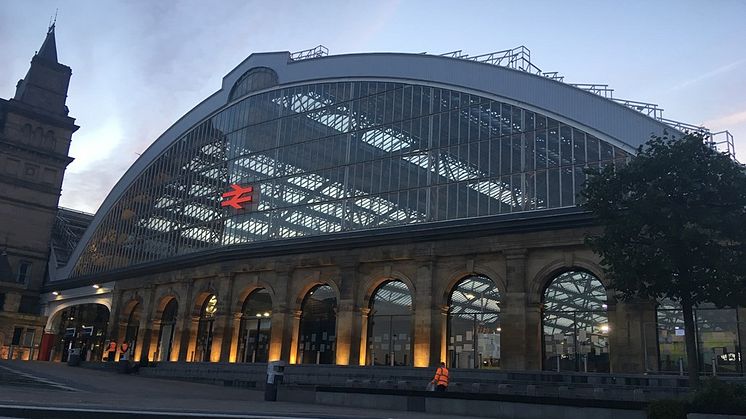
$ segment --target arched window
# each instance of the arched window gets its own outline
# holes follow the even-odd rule
[[[714,304],[704,303],[694,308],[694,313],[696,329],[696,342],[699,359],[700,372],[739,373],[743,371],[743,367],[740,353],[739,319],[737,310],[732,308],[717,308]],[[684,321],[682,309],[679,303],[668,299],[660,300],[656,309],[657,319],[658,358],[660,371],[676,372],[688,369]]]
[[[246,95],[251,92],[268,88],[278,84],[278,77],[275,71],[266,67],[255,67],[243,74],[234,85],[229,96],[229,101],[233,100]]]
[[[202,362],[210,362],[211,349],[213,337],[215,316],[217,311],[217,297],[213,294],[206,299],[201,308],[197,335],[195,361]]]
[[[302,313],[300,321],[298,345],[298,362],[305,364],[335,364],[336,338],[336,315],[337,303],[334,291],[329,285],[324,284],[315,287],[306,295],[302,304]]]
[[[271,323],[272,303],[270,293],[265,289],[260,289],[251,293],[246,299],[243,305],[238,344],[238,362],[267,362],[268,358],[269,343],[271,334]]]
[[[479,275],[473,275],[463,279],[454,287],[449,298],[448,321],[448,358],[449,366],[456,368],[500,368],[500,294],[495,284],[490,278]]]
[[[608,322],[606,290],[597,277],[585,271],[568,271],[556,277],[545,290],[543,308],[544,369],[593,372],[609,372]]]
[[[128,342],[130,350],[133,358],[136,353],[136,348],[139,328],[141,305],[137,303],[130,312],[126,326],[125,332],[124,341]]]
[[[165,306],[161,319],[161,324],[158,343],[158,350],[155,358],[159,361],[169,361],[172,349],[172,346],[178,310],[178,301],[173,297]]]
[[[370,311],[367,334],[367,365],[376,365],[403,366],[412,365],[412,296],[410,290],[402,281],[394,280],[383,283],[377,288],[370,302]]]

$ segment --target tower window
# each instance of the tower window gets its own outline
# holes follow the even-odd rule
[[[31,274],[31,262],[26,261],[22,261],[20,264],[18,272],[17,281],[19,283],[26,283],[26,282],[28,278]]]

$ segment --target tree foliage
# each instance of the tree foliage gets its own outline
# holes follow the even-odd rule
[[[588,243],[600,256],[615,289],[624,297],[658,298],[663,297],[695,306],[703,302],[711,302],[720,307],[746,304],[746,174],[744,167],[725,154],[719,153],[708,146],[705,138],[696,134],[688,134],[682,138],[654,137],[638,150],[638,154],[622,167],[607,166],[599,170],[591,170],[583,195],[585,199],[584,207],[594,213],[604,230],[603,235],[589,238]]]

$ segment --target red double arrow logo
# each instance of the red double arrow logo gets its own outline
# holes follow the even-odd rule
[[[236,184],[230,185],[233,190],[223,193],[222,197],[227,199],[221,202],[221,207],[226,207],[230,206],[236,209],[242,209],[245,207],[241,204],[250,203],[254,200],[253,199],[251,194],[253,191],[253,186],[242,187]]]

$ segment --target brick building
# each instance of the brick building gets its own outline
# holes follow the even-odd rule
[[[65,168],[73,160],[68,154],[72,134],[78,129],[65,106],[71,69],[58,62],[55,38],[55,28],[52,24],[40,49],[33,57],[27,75],[18,82],[14,98],[8,100],[0,99],[0,359],[9,357],[27,359],[36,357],[47,318],[40,314],[39,292],[47,278],[50,254],[50,239],[58,214],[58,205]]]

